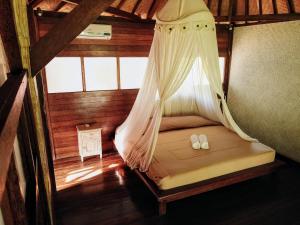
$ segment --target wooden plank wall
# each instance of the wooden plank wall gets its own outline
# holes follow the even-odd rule
[[[52,132],[54,147],[54,154],[57,159],[69,157],[78,156],[77,138],[76,125],[87,123],[98,123],[103,129],[102,139],[104,152],[111,150],[115,130],[126,118],[131,109],[137,94],[138,90],[115,90],[113,91],[104,91],[48,94],[49,118]],[[148,56],[152,41],[153,35],[153,24],[139,24],[128,22],[111,21],[113,34],[111,41],[97,40],[89,40],[77,39],[73,41],[61,52],[59,56],[133,56]],[[217,31],[219,50],[220,56],[226,56],[228,44],[228,29],[224,26],[218,26]],[[40,36],[44,35],[59,19],[58,17],[39,17],[38,21]]]
[[[112,24],[112,39],[108,41],[109,40],[100,40],[76,39],[71,42],[62,52],[60,52],[59,56],[129,56],[148,56],[152,41],[154,32],[154,24],[144,23],[146,24],[140,24],[132,22],[123,21],[119,19],[114,19],[106,20],[108,19],[98,20],[97,23],[108,24]],[[60,20],[60,18],[54,17],[38,17],[39,33],[41,37],[47,33],[53,26],[56,23]]]
[[[49,98],[48,100],[50,115],[56,159],[75,156],[78,156],[78,147],[76,125],[87,123],[97,123],[102,129],[102,142],[103,152],[108,151],[112,149],[112,141],[114,137],[115,130],[126,118],[131,109],[137,94],[137,90],[116,90],[112,91],[81,92],[73,93],[48,94]]]
[[[80,56],[84,57],[91,56],[89,57],[114,56],[124,57],[129,56],[148,56],[153,38],[154,30],[154,24],[144,23],[146,24],[141,24],[133,22],[127,22],[117,19],[107,19],[99,20],[96,23],[111,24],[112,26],[112,39],[108,41],[106,40],[99,40],[77,39],[73,40],[58,56]],[[217,24],[218,47],[220,55],[226,55],[228,44],[228,25],[221,25]],[[53,25],[59,21],[64,14],[59,16],[43,17],[38,17],[38,28],[40,37],[44,36],[53,26]]]

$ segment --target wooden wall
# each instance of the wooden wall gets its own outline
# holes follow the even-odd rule
[[[50,119],[52,128],[56,159],[75,156],[78,156],[78,147],[76,125],[87,123],[97,123],[102,129],[102,141],[103,151],[107,151],[112,149],[112,142],[115,130],[126,118],[131,109],[137,94],[137,90],[116,90],[112,91],[83,92],[71,93],[48,94],[48,98]]]
[[[140,23],[131,22],[116,18],[108,19],[103,18],[97,20],[96,23],[107,24],[112,24],[112,40],[98,40],[76,39],[71,42],[58,56],[80,56],[84,57],[103,56],[148,56],[152,41],[154,32],[154,24],[150,23],[138,24]],[[44,35],[52,28],[54,24],[60,21],[65,14],[61,13],[56,13],[49,16],[38,17],[38,25],[40,38]],[[219,54],[224,56],[226,53],[228,45],[228,25],[217,25],[217,29]]]
[[[87,123],[98,123],[103,129],[103,133],[102,137],[103,143],[103,152],[108,151],[112,149],[112,142],[115,130],[125,119],[130,111],[136,97],[138,90],[116,90],[114,91],[104,91],[73,93],[48,94],[48,101],[50,129],[52,133],[54,149],[54,154],[57,159],[69,157],[78,156],[77,138],[76,125]],[[133,56],[148,56],[152,41],[154,24],[139,24],[118,19],[105,19],[99,20],[96,22],[112,24],[112,39],[108,41],[106,40],[94,40],[74,39],[58,56]],[[219,51],[221,56],[226,56],[228,44],[228,31],[227,26],[217,26],[217,31]],[[64,14],[59,14],[51,17],[38,17],[39,35],[43,36]]]
[[[112,25],[112,40],[100,40],[76,39],[71,42],[58,56],[148,56],[152,41],[154,30],[154,23],[149,23],[141,24],[127,21],[116,18],[108,19],[102,18],[104,19],[98,19],[95,23],[108,24]],[[58,22],[64,14],[57,14],[61,17],[54,16],[48,17],[38,17],[39,36],[43,36],[50,30],[54,24]]]

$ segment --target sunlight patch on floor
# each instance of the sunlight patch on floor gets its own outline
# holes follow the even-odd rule
[[[119,166],[119,164],[118,163],[115,163],[111,164],[107,167],[109,168],[113,168]]]
[[[92,170],[90,169],[88,170],[82,171],[75,173],[72,174],[67,176],[65,180],[66,183],[68,183],[77,179],[91,172]]]
[[[103,173],[103,170],[102,169],[98,169],[84,176],[77,180],[79,181],[83,181],[94,177]]]
[[[118,169],[124,166],[122,159],[116,157],[114,154],[112,157],[108,156],[103,159],[95,158],[94,157],[86,160],[82,163],[79,159],[74,160],[71,164],[69,160],[66,164],[63,160],[57,161],[55,166],[56,186],[58,191],[77,185],[81,184],[89,180],[98,179],[102,179],[102,174],[112,171],[116,176],[120,184],[123,184],[124,182],[122,175],[122,171]],[[118,170],[118,172],[114,171]]]
[[[94,168],[93,166],[89,166],[91,167],[87,167],[80,169],[74,170],[67,173],[69,174],[74,174],[78,173],[82,171],[90,170]]]

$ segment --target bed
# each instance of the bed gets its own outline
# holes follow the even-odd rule
[[[150,168],[146,173],[149,178],[154,181],[161,191],[205,180],[231,173],[273,162],[275,158],[275,150],[261,143],[252,143],[244,140],[223,126],[207,126],[195,128],[169,131],[160,133],[152,162]],[[210,149],[206,150],[194,150],[191,146],[189,137],[193,134],[206,134],[209,141]]]
[[[193,122],[187,123],[185,120],[183,129],[178,129],[181,124],[176,124],[169,129],[164,129],[159,134],[155,152],[149,170],[145,173],[135,170],[137,174],[155,196],[159,203],[159,214],[163,216],[166,212],[166,204],[170,202],[225,186],[243,181],[270,173],[284,163],[275,159],[275,150],[261,143],[252,143],[241,139],[238,135],[221,125],[210,121],[201,122],[199,128],[197,123]],[[192,149],[189,137],[193,134],[206,134],[208,138],[210,150],[196,150]],[[177,119],[175,123],[181,123]]]

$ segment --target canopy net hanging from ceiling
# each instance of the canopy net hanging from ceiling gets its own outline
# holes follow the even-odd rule
[[[170,0],[166,4],[156,15],[156,23],[154,36],[149,56],[148,64],[144,80],[133,107],[129,115],[123,124],[117,128],[115,138],[115,145],[120,154],[127,164],[132,168],[138,168],[142,171],[146,171],[151,163],[157,140],[161,119],[163,115],[184,115],[197,114],[222,123],[223,125],[237,133],[242,138],[249,141],[255,141],[241,130],[234,121],[227,106],[222,88],[217,45],[215,22],[213,17],[203,1],[185,0]]]

